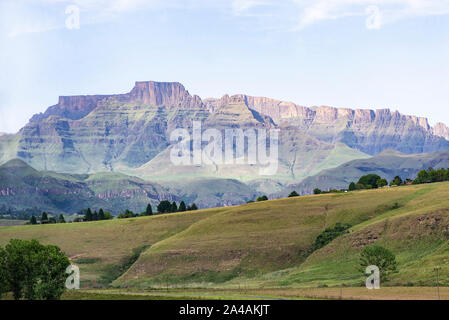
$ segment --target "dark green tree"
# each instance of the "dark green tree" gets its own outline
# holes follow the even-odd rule
[[[416,179],[415,179],[414,183],[420,184],[423,183],[427,183],[431,182],[431,179],[429,173],[425,170],[421,170],[418,174]]]
[[[375,174],[370,174],[363,176],[362,176],[357,183],[363,185],[366,189],[377,188],[377,181],[381,179],[381,178],[379,175]]]
[[[322,190],[318,188],[315,188],[313,192],[314,192],[315,195],[323,193],[322,192]]]
[[[30,220],[30,224],[35,225],[37,224],[37,220],[35,216],[33,215]]]
[[[178,209],[179,212],[183,212],[187,210],[186,205],[184,201],[181,201],[181,202]]]
[[[98,220],[105,220],[105,214],[102,208],[100,208],[98,215]]]
[[[163,200],[158,204],[157,209],[158,213],[166,213],[170,212],[171,208],[171,203],[167,200]]]
[[[85,219],[83,220],[88,221],[92,221],[93,217],[92,212],[90,208],[88,208],[85,215]]]
[[[145,215],[148,216],[153,215],[152,207],[150,203],[149,203],[146,208]]]
[[[13,239],[6,245],[5,249],[1,249],[0,269],[7,280],[7,289],[13,292],[14,299],[18,299],[23,298],[31,300],[36,299],[59,299],[65,289],[66,269],[70,264],[69,260],[65,254],[56,246],[45,246],[34,240],[29,241],[23,240]]]
[[[58,223],[65,223],[66,222],[64,217],[61,213],[58,219]]]
[[[357,190],[356,189],[356,184],[353,182],[352,181],[349,185],[348,190],[351,191]]]
[[[376,184],[378,188],[381,188],[388,185],[388,183],[386,179],[381,179],[377,180]]]
[[[259,197],[258,196],[257,201],[264,201],[268,200],[268,197],[265,195]]]
[[[400,176],[395,176],[393,180],[390,182],[390,186],[399,186],[403,184],[403,181]]]
[[[97,221],[98,219],[98,214],[96,210],[95,210],[92,216],[92,221]]]
[[[170,212],[177,212],[178,210],[178,209],[177,205],[175,201],[173,201],[173,204],[172,202]]]
[[[48,216],[46,212],[43,212],[41,218],[41,223],[43,224],[48,223]]]
[[[362,249],[360,253],[360,264],[364,273],[367,266],[374,265],[378,267],[380,272],[381,280],[388,280],[388,275],[393,272],[395,272],[397,268],[397,264],[395,256],[392,252],[385,248],[377,245],[373,245],[371,246],[367,246]]]
[[[107,212],[104,212],[105,221],[106,220],[110,220],[114,218],[112,214],[111,213],[106,211]]]
[[[288,197],[296,197],[300,195],[296,192],[296,191],[292,191],[289,195]]]
[[[198,210],[198,208],[196,204],[194,203],[193,202],[191,206],[189,206],[188,210],[193,210],[191,211],[195,210]]]

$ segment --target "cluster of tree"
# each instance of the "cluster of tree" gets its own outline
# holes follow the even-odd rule
[[[375,174],[367,174],[369,175],[362,176],[357,183],[351,182],[348,188],[349,191],[359,190],[366,189],[370,189],[381,188],[388,185],[388,183],[386,179],[380,177],[379,175]]]
[[[335,226],[332,228],[327,228],[322,232],[318,235],[313,245],[312,246],[312,251],[318,250],[319,249],[325,246],[336,238],[346,233],[349,233],[348,229],[351,228],[351,224],[343,224],[339,222],[337,222]]]
[[[318,188],[315,188],[313,192],[314,192],[315,196],[317,194],[323,194],[336,193],[340,193],[347,192],[347,190],[345,189],[341,189],[339,190],[335,189],[331,189],[327,191],[322,190]]]
[[[262,201],[267,201],[268,199],[269,198],[265,195],[257,197],[256,201],[259,202]],[[247,203],[252,203],[256,202],[254,200],[251,200],[247,201]]]
[[[187,211],[198,210],[197,204],[193,203],[187,207],[184,201],[180,201],[179,208],[174,200],[171,204],[169,200],[163,200],[158,204],[157,209],[158,213],[165,213],[182,212]]]
[[[449,181],[449,168],[447,169],[442,168],[437,170],[432,169],[434,168],[430,168],[427,170],[421,170],[418,174],[415,180],[413,180],[413,184],[431,183],[436,182]]]
[[[66,222],[64,217],[61,213],[57,219],[54,217],[49,217],[49,215],[45,212],[42,213],[42,214],[39,222],[38,221],[35,215],[32,215],[28,224],[34,225],[38,224],[38,223],[42,224],[46,224],[65,223]]]
[[[97,213],[96,209],[92,214],[92,211],[89,207],[88,209],[84,211],[84,216],[83,221],[89,221],[108,220],[113,219],[113,218],[112,214],[108,212],[104,212],[104,211],[101,207],[100,209]]]
[[[161,214],[166,213],[183,212],[187,211],[198,210],[197,204],[193,203],[187,207],[184,201],[180,201],[179,208],[175,201],[171,202],[167,200],[163,200],[158,204],[157,208],[157,212]],[[120,213],[118,216],[119,219],[135,217],[142,216],[148,216],[153,215],[153,211],[151,205],[152,204],[148,204],[146,210],[140,214],[134,213],[128,209],[124,213]]]
[[[70,264],[69,260],[59,247],[51,245],[43,245],[35,240],[28,241],[15,239],[12,239],[4,248],[0,247],[0,298],[4,293],[12,292],[15,300],[23,298],[30,300],[44,299],[49,300],[56,300],[60,298],[65,289],[65,283],[67,276],[66,269]]]
[[[430,168],[427,170],[421,170],[417,176],[414,180],[408,179],[403,180],[400,176],[396,176],[388,184],[387,180],[382,178],[376,174],[372,174],[366,175],[360,178],[357,184],[352,181],[348,189],[350,191],[364,189],[380,188],[389,185],[390,186],[398,186],[412,184],[434,183],[435,182],[449,181],[449,168],[447,169],[441,168],[437,170]]]

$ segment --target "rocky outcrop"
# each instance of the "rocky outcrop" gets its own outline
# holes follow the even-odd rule
[[[434,135],[445,138],[447,140],[449,140],[449,129],[445,124],[441,123],[437,123],[433,128],[433,131]]]
[[[166,106],[174,106],[185,109],[204,108],[204,105],[200,97],[196,95],[192,96],[188,92],[183,85],[177,82],[162,82],[147,81],[143,82],[136,82],[134,87],[129,94],[126,95],[129,101],[136,101],[147,105]]]
[[[57,104],[50,107],[43,113],[37,114],[33,116],[30,120],[30,122],[34,123],[42,121],[52,116],[57,116],[73,120],[77,120],[82,118],[89,114],[98,104],[100,101],[111,96],[107,95],[92,95],[88,96],[84,95],[85,96],[60,96]]]

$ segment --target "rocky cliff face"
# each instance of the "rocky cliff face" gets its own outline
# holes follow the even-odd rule
[[[280,127],[298,127],[301,131],[324,141],[333,143],[342,142],[353,148],[364,152],[373,155],[387,149],[394,149],[406,153],[414,153],[431,152],[449,149],[449,130],[444,124],[437,124],[433,129],[428,123],[426,118],[404,115],[396,111],[392,112],[388,109],[381,109],[377,110],[337,108],[328,106],[312,107],[306,107],[287,102],[261,97],[254,97],[243,95],[230,96],[226,95],[219,99],[207,99],[206,104],[209,110],[219,110],[221,106],[240,101],[260,114],[271,118]]]
[[[186,109],[197,108],[205,108],[202,100],[197,96],[191,96],[181,83],[174,82],[170,82],[138,81],[130,92],[125,94],[107,95],[93,95],[71,96],[60,96],[57,104],[50,107],[43,113],[34,115],[29,121],[33,123],[42,121],[52,116],[56,116],[72,120],[79,120],[86,116],[99,105],[100,102],[113,98],[122,103],[128,103],[132,102],[156,106],[166,106],[177,107]]]
[[[160,105],[178,107],[184,109],[204,108],[204,105],[200,97],[196,95],[192,96],[189,93],[182,84],[175,82],[165,83],[159,82],[148,81],[144,82],[136,82],[135,86],[127,96],[128,101],[136,101],[144,104],[151,105],[162,106]]]
[[[433,128],[433,131],[434,135],[445,138],[447,140],[449,140],[449,129],[445,124],[441,123],[437,123]]]
[[[392,112],[388,109],[376,110],[334,108],[329,106],[307,107],[263,97],[253,97],[241,94],[232,96],[226,95],[219,99],[205,99],[192,95],[178,82],[165,83],[149,81],[135,83],[134,87],[128,94],[60,97],[57,105],[49,107],[45,113],[34,116],[26,126],[16,135],[0,136],[0,163],[16,157],[23,159],[35,168],[65,172],[90,173],[105,171],[124,171],[142,166],[170,147],[169,137],[172,130],[179,127],[191,128],[193,119],[204,121],[204,127],[233,128],[242,127],[281,128],[281,163],[287,167],[296,168],[289,175],[293,177],[301,176],[304,171],[313,172],[309,159],[320,168],[313,145],[326,145],[326,151],[319,156],[322,161],[333,162],[326,158],[338,143],[343,143],[353,149],[373,155],[387,149],[394,149],[406,153],[416,153],[449,150],[449,129],[441,124],[431,128],[426,119]],[[239,172],[239,176],[245,176],[244,172]]]

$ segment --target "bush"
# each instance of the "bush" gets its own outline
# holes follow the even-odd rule
[[[313,192],[314,192],[315,195],[323,193],[322,192],[322,190],[318,188],[315,188]]]
[[[402,183],[403,185],[403,183],[402,179],[398,176],[397,176],[390,182],[390,186],[400,186]]]
[[[300,195],[296,192],[296,191],[292,191],[289,195],[288,197],[296,197]]]
[[[312,246],[312,251],[318,250],[319,249],[325,246],[336,238],[344,234],[348,233],[347,229],[348,230],[351,226],[350,224],[342,224],[339,222],[332,228],[328,228],[326,229],[318,235],[313,245]]]
[[[259,197],[258,196],[257,201],[264,201],[268,200],[268,197],[265,195]]]
[[[380,188],[381,188],[388,185],[388,183],[386,179],[379,179],[376,183],[377,187]]]
[[[381,280],[383,281],[387,280],[389,274],[396,271],[397,265],[396,261],[395,256],[392,252],[385,248],[377,245],[373,245],[371,246],[367,246],[362,249],[360,253],[360,264],[364,273],[367,266],[374,265],[378,267],[380,272]]]
[[[363,176],[362,176],[357,183],[363,185],[366,189],[377,188],[377,181],[381,180],[382,178],[376,174],[370,174]]]

